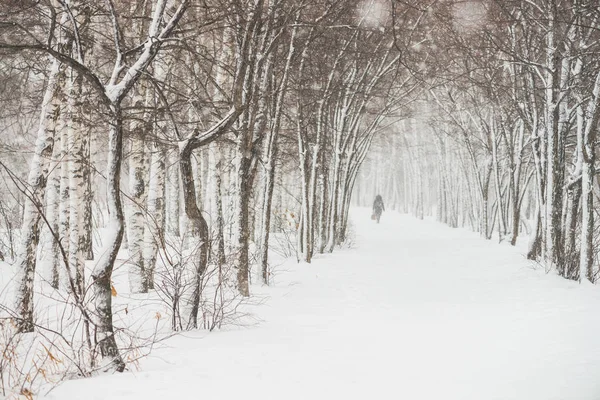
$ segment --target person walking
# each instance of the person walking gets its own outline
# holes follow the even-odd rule
[[[382,212],[386,210],[385,209],[383,201],[381,195],[378,194],[375,198],[373,205],[373,214],[372,219],[376,220],[378,224],[379,223]]]

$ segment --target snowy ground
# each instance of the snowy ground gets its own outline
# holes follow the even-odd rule
[[[47,395],[52,400],[135,399],[340,399],[531,400],[600,400],[600,287],[582,287],[547,273],[525,260],[520,249],[480,239],[476,234],[389,212],[384,214],[381,225],[371,223],[368,210],[354,210],[353,219],[357,236],[356,248],[317,258],[312,265],[289,262],[279,268],[275,288],[254,287],[254,292],[269,297],[266,303],[252,310],[263,321],[255,326],[211,333],[199,332],[173,338],[141,363],[141,371],[67,382]]]

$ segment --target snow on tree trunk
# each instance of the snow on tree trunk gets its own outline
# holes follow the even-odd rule
[[[58,212],[59,206],[58,202],[60,187],[60,179],[59,175],[60,169],[59,159],[60,153],[60,144],[58,135],[55,135],[55,142],[50,171],[47,190],[47,197],[46,216],[49,227],[46,227],[48,251],[46,252],[45,259],[48,264],[49,270],[47,275],[51,286],[55,289],[59,289],[60,259],[57,237],[59,230],[59,216]]]
[[[114,334],[112,310],[112,300],[111,279],[114,266],[123,237],[124,227],[124,219],[121,195],[120,183],[123,152],[123,122],[121,108],[117,105],[111,104],[111,120],[109,134],[107,169],[107,203],[109,215],[103,247],[100,252],[92,274],[94,305],[93,315],[95,320],[97,342],[106,367],[121,372],[125,369],[125,365],[119,351]]]
[[[166,154],[158,145],[154,144],[151,153],[150,181],[149,185],[147,210],[148,214],[148,225],[145,231],[144,246],[144,264],[148,289],[154,289],[154,274],[158,250],[163,247],[164,239],[165,203],[165,178],[166,174],[165,163]]]
[[[266,164],[265,168],[266,172],[262,214],[262,230],[260,264],[261,272],[263,283],[268,284],[269,280],[268,262],[272,201],[275,183],[275,165],[278,154],[278,138],[281,125],[281,120],[283,112],[284,102],[288,86],[288,80],[295,51],[295,43],[298,27],[293,30],[290,42],[287,58],[282,77],[277,89],[274,104],[275,113],[272,118],[271,125],[266,138]]]
[[[203,210],[203,200],[202,195],[204,187],[202,177],[202,161],[204,154],[203,149],[199,149],[195,151],[196,156],[192,157],[192,162],[193,180],[195,187],[196,198],[198,209]],[[191,226],[185,231],[190,235],[194,236],[198,232]],[[192,246],[195,244],[193,238],[190,242]],[[187,222],[193,225],[194,222],[189,221]]]
[[[93,243],[93,202],[94,192],[92,189],[93,171],[91,167],[92,163],[92,151],[91,153],[92,139],[88,130],[83,137],[83,163],[82,170],[84,185],[82,196],[83,220],[82,228],[81,249],[85,260],[94,260]],[[86,110],[84,107],[84,113]]]
[[[184,203],[184,207],[191,232],[187,233],[196,237],[198,241],[194,250],[194,279],[192,283],[191,307],[190,316],[188,322],[188,329],[194,328],[198,328],[198,317],[201,297],[202,283],[207,266],[208,261],[209,237],[208,226],[198,206],[194,181],[192,159],[191,161],[192,149],[189,145],[184,147],[180,153],[180,157],[179,164],[181,173]]]
[[[594,260],[594,189],[593,180],[596,174],[595,165],[595,149],[597,134],[597,126],[600,119],[600,73],[597,73],[591,99],[590,99],[585,113],[587,118],[583,138],[583,146],[582,151],[583,159],[582,182],[582,223],[580,243],[581,243],[579,279],[581,283],[585,278],[593,283],[595,279],[595,274],[593,270]]]
[[[328,208],[327,202],[329,198],[329,185],[327,175],[327,169],[325,165],[325,154],[322,153],[321,167],[319,170],[319,180],[321,189],[320,192],[318,215],[319,218],[318,223],[318,249],[319,253],[324,254],[327,242]]]
[[[55,127],[53,153],[49,169],[49,176],[46,191],[47,195],[46,216],[48,227],[44,224],[43,228],[46,233],[46,238],[45,243],[48,247],[41,249],[42,257],[47,264],[49,270],[46,275],[51,285],[55,290],[60,288],[61,273],[64,277],[65,272],[62,268],[62,257],[59,250],[60,228],[59,221],[61,169],[62,153],[61,136],[59,132],[63,131],[66,120],[65,111],[61,109],[63,106],[61,102],[63,89],[65,84],[65,67],[61,64],[56,83],[57,88],[52,100],[52,107],[54,114],[54,121]]]
[[[58,199],[59,203],[58,217],[59,221],[59,229],[58,233],[60,244],[63,249],[65,254],[69,254],[70,223],[69,219],[70,217],[69,206],[70,202],[69,197],[69,152],[68,141],[69,137],[68,132],[66,112],[65,113],[63,128],[60,134],[60,180],[59,195]],[[65,260],[61,256],[60,263],[61,267],[60,280],[60,287],[64,290],[70,290],[69,273],[70,269]]]
[[[173,152],[169,159],[167,192],[168,192],[167,203],[167,230],[169,234],[179,237],[180,235],[180,185],[179,166],[177,157],[177,153]]]
[[[546,61],[548,69],[546,75],[545,89],[546,115],[546,129],[547,151],[545,217],[546,224],[545,251],[545,260],[548,268],[552,268],[562,264],[561,249],[561,217],[562,201],[561,156],[562,150],[560,146],[561,142],[559,137],[560,133],[558,124],[559,102],[558,90],[560,69],[558,68],[555,39],[555,17],[553,9],[550,5],[548,15],[548,32],[546,36],[547,59]]]
[[[238,157],[236,167],[237,178],[236,185],[237,198],[235,212],[236,223],[235,242],[236,249],[235,260],[235,266],[237,273],[237,285],[239,293],[245,297],[249,296],[249,232],[249,213],[248,209],[249,205],[251,190],[249,186],[249,178],[248,173],[250,169],[251,160],[249,154],[247,154],[245,140],[240,140],[238,144]]]
[[[223,154],[226,150],[219,142],[214,142],[209,145],[208,150],[210,154],[209,165],[212,165],[212,193],[208,194],[212,197],[211,206],[211,214],[214,237],[214,246],[213,253],[215,256],[215,261],[221,272],[221,268],[225,263],[225,223],[223,205],[223,178],[224,174],[229,174],[229,169],[225,170],[224,160],[225,158]],[[234,64],[234,44],[235,40],[233,28],[229,27],[224,28],[220,38],[221,50],[218,61],[215,67],[215,89],[213,95],[214,103],[219,104],[226,102],[224,94],[234,89],[231,75],[227,71],[226,66]]]
[[[260,262],[261,274],[262,280],[264,284],[268,285],[270,281],[270,273],[268,267],[269,241],[270,235],[271,215],[271,211],[274,187],[275,175],[275,169],[273,165],[272,166],[270,161],[267,166],[267,173],[265,185],[265,192],[262,215],[263,236],[262,240],[263,244],[261,248]]]
[[[588,142],[586,145],[586,153],[585,160],[582,172],[582,206],[581,213],[582,217],[581,224],[581,235],[580,242],[581,244],[579,268],[579,281],[582,282],[586,279],[594,283],[593,263],[594,257],[594,207],[593,178],[595,174],[594,161],[594,154],[593,145]]]
[[[564,243],[565,265],[560,268],[558,272],[562,276],[568,279],[576,279],[579,272],[579,263],[578,250],[576,245],[577,229],[582,189],[581,181],[583,165],[584,129],[585,129],[582,106],[578,106],[576,109],[577,116],[576,121],[576,128],[577,142],[573,158],[573,166],[570,172],[570,178],[566,188],[565,210],[564,223]],[[585,209],[585,198],[581,206]]]
[[[311,205],[310,198],[311,178],[309,165],[310,155],[310,147],[306,131],[303,101],[302,97],[298,95],[296,107],[296,132],[298,145],[299,167],[301,182],[301,224],[297,239],[298,242],[297,247],[305,262],[310,263],[312,256],[311,248],[315,241],[311,238],[311,233],[314,233],[314,224],[310,225],[311,217]],[[304,77],[305,66],[308,56],[309,45],[305,44],[298,67],[298,81],[301,82]],[[320,133],[320,118],[321,114],[318,113],[317,124],[317,137]],[[323,105],[324,99],[320,99],[319,111]],[[298,90],[304,90],[303,86]]]
[[[333,252],[336,242],[336,238],[338,219],[338,201],[340,194],[340,163],[341,163],[339,151],[335,147],[334,152],[334,165],[331,174],[332,181],[330,191],[330,201],[328,213],[327,241],[326,250],[328,252]]]
[[[211,224],[213,228],[213,238],[214,247],[211,253],[214,258],[214,262],[221,268],[225,263],[225,249],[224,226],[223,206],[222,185],[222,176],[223,170],[222,166],[223,160],[219,143],[214,142],[209,145],[209,152],[211,160],[212,170],[211,185],[212,193],[208,193],[211,197]]]
[[[499,236],[499,241],[502,242],[506,234],[506,221],[503,204],[502,187],[502,182],[500,170],[500,162],[498,152],[499,139],[497,136],[497,131],[498,127],[496,127],[494,121],[492,120],[489,125],[490,133],[490,139],[492,150],[492,159],[494,175],[494,179],[496,192],[496,201],[498,205],[497,210],[497,214],[499,222],[499,226],[498,230]]]
[[[148,192],[149,162],[146,147],[146,133],[149,117],[145,111],[140,119],[131,122],[131,156],[129,166],[129,185],[131,201],[130,212],[127,226],[128,230],[127,234],[129,255],[129,280],[131,293],[146,293],[148,289],[147,275],[143,256],[146,207]],[[152,91],[142,87],[139,95],[135,97],[134,107],[140,109],[149,105],[148,97]]]
[[[68,142],[68,163],[69,223],[69,269],[74,280],[72,289],[76,290],[79,296],[83,296],[85,285],[84,278],[85,274],[84,231],[84,196],[87,184],[84,175],[84,164],[89,161],[85,158],[87,154],[86,148],[87,146],[81,118],[82,76],[71,69],[71,75],[69,80],[68,99],[68,113],[69,119],[67,128]]]
[[[58,77],[60,69],[60,63],[54,59],[50,68],[49,79],[45,91],[34,153],[28,177],[27,184],[24,190],[25,194],[24,216],[21,231],[21,239],[15,281],[17,285],[15,304],[15,310],[18,316],[17,327],[20,332],[31,332],[34,328],[33,314],[34,310],[34,284],[36,265],[36,252],[39,239],[39,224],[44,204],[44,199],[49,169],[49,162],[52,157],[55,138],[55,132],[58,108],[54,98],[61,89]]]
[[[526,190],[521,190],[520,183],[523,165],[522,154],[524,139],[524,124],[521,120],[518,125],[517,148],[511,152],[512,162],[514,166],[511,172],[510,179],[512,206],[512,226],[511,245],[516,245],[520,230],[520,222],[521,210],[522,194]]]

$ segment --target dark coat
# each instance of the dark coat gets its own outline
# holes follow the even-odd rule
[[[373,205],[373,210],[375,214],[381,214],[385,209],[383,201],[380,195],[377,195],[375,199]]]

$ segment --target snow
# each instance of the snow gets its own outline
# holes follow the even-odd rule
[[[372,28],[382,28],[386,24],[386,20],[389,18],[390,10],[387,9],[385,2],[378,0],[364,0],[359,6],[358,11],[358,15],[365,26]]]
[[[467,1],[456,2],[453,6],[453,14],[455,26],[462,30],[469,32],[479,28],[486,22],[486,15],[487,11],[485,6],[482,2],[473,0],[465,0]]]
[[[461,229],[452,229],[435,222],[387,212],[378,226],[370,220],[368,209],[356,209],[351,213],[357,238],[355,247],[315,258],[312,264],[296,264],[291,259],[276,268],[273,287],[253,286],[256,297],[266,301],[248,308],[261,322],[211,333],[197,331],[170,338],[141,363],[139,371],[66,382],[46,396],[47,400],[104,399],[176,399],[182,398],[237,399],[364,399],[379,398],[485,400],[499,399],[546,400],[591,400],[600,398],[600,346],[596,346],[600,331],[600,288],[568,281],[545,271],[523,257],[526,248],[498,244]]]

